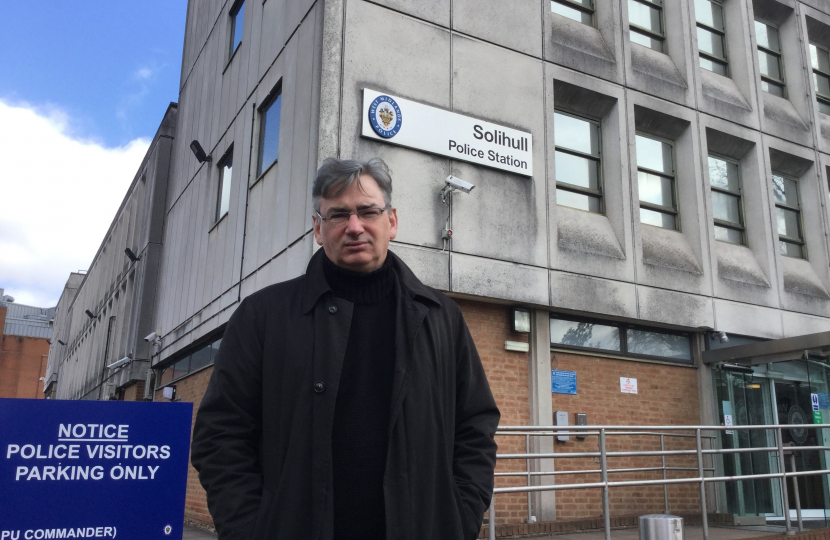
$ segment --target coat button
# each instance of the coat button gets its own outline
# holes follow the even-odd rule
[[[314,391],[317,393],[323,393],[325,388],[323,383],[321,382],[316,382],[314,385]]]
[[[333,305],[331,306],[329,306],[328,310],[331,314],[335,314],[337,311],[337,307]]]

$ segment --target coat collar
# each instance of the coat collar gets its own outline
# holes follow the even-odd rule
[[[306,272],[305,289],[303,304],[303,314],[309,313],[317,302],[323,295],[331,290],[325,278],[323,266],[324,250],[319,248],[309,262]],[[413,299],[421,301],[425,300],[440,306],[440,303],[434,292],[422,283],[402,260],[391,251],[388,251],[387,256],[391,259],[393,267],[398,277],[403,293]]]

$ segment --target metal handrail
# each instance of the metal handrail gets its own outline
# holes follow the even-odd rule
[[[495,473],[495,477],[523,476],[527,478],[527,486],[495,488],[490,505],[488,519],[490,540],[495,540],[495,516],[494,499],[496,494],[527,492],[528,502],[528,521],[532,522],[531,497],[532,492],[601,488],[604,520],[605,540],[611,540],[609,488],[616,487],[663,485],[665,508],[668,514],[668,485],[698,483],[700,488],[701,514],[704,540],[709,539],[706,494],[706,483],[779,478],[781,482],[786,534],[794,534],[790,519],[787,478],[791,478],[794,485],[798,531],[804,531],[796,477],[804,476],[830,474],[830,469],[814,471],[796,471],[794,453],[800,451],[830,451],[830,446],[783,446],[782,430],[830,428],[830,424],[787,424],[783,425],[721,426],[562,426],[499,426],[495,436],[524,436],[526,440],[525,453],[497,454],[497,459],[525,459],[526,471]],[[779,472],[737,476],[705,476],[706,472],[715,473],[714,467],[704,467],[704,456],[747,453],[766,452],[777,454]],[[703,435],[701,431],[737,431],[742,430],[775,430],[776,446],[725,449],[721,448],[703,449],[702,439],[717,439],[716,435]],[[531,453],[530,448],[530,437],[549,437],[564,435],[598,436],[599,452],[575,452]],[[635,435],[660,436],[661,451],[643,451],[607,452],[605,439],[609,436]],[[531,472],[531,459],[590,458],[600,457],[600,469],[565,471]],[[600,473],[600,482],[573,483],[531,486],[532,477]],[[616,457],[661,457],[662,467],[608,469],[607,459]],[[608,481],[608,474],[612,473],[662,471],[663,479],[651,480]],[[695,438],[695,450],[665,450],[665,437]],[[695,455],[697,459],[696,467],[666,467],[666,456]],[[685,478],[667,478],[668,470],[697,471],[697,476]],[[786,471],[784,451],[790,452],[791,473]],[[677,431],[693,431],[693,434],[673,433]]]

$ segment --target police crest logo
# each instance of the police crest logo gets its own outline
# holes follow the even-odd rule
[[[402,124],[402,118],[401,109],[394,99],[386,95],[382,95],[373,100],[369,108],[369,117],[370,123],[374,131],[380,136],[384,138],[393,138],[399,131]]]

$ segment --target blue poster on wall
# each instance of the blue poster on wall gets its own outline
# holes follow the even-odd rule
[[[192,407],[190,403],[0,399],[0,540],[25,540],[49,538],[117,538],[126,540],[181,539],[187,475]]]
[[[571,371],[551,370],[551,381],[552,393],[576,395],[577,393],[576,373]]]

